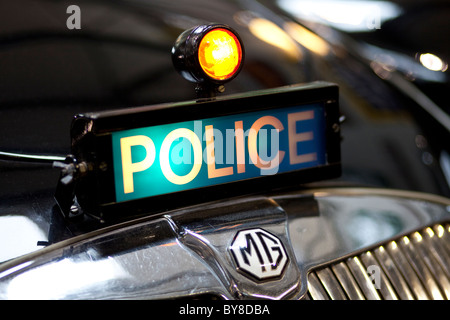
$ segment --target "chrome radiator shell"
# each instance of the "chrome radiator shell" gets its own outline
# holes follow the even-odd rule
[[[197,297],[205,295],[228,299],[449,299],[449,243],[450,200],[439,196],[413,192],[365,188],[332,188],[308,190],[234,199],[168,212],[158,217],[148,217],[109,227],[56,243],[35,252],[4,263],[0,265],[0,299],[156,299]],[[260,228],[277,237],[285,246],[289,263],[281,276],[258,282],[237,270],[229,248],[238,231]],[[379,270],[379,286],[373,286],[373,270]]]

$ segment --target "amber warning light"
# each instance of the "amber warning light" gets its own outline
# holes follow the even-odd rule
[[[205,35],[200,43],[198,55],[200,65],[204,72],[212,79],[221,81],[231,79],[239,69],[242,59],[242,52],[241,45],[235,34],[226,29],[218,28],[210,31]]]
[[[177,39],[172,49],[172,57],[173,63],[178,72],[186,79],[190,81],[198,84],[198,88],[209,89],[221,86],[236,77],[242,67],[244,56],[244,48],[238,34],[228,26],[221,24],[209,24],[195,27],[185,31]]]

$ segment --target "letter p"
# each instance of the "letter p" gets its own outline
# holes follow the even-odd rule
[[[123,181],[124,189],[125,194],[134,192],[134,188],[133,173],[143,171],[149,168],[153,163],[155,159],[156,152],[154,143],[149,137],[142,135],[134,136],[121,138],[120,141],[122,160]],[[145,158],[141,161],[133,163],[132,160],[132,155],[131,148],[134,146],[142,146],[146,149],[146,154]]]

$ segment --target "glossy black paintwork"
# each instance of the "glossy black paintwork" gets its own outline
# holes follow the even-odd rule
[[[366,62],[359,59],[350,46],[337,46],[325,58],[297,44],[302,56],[294,58],[282,50],[257,38],[245,23],[252,17],[264,18],[282,26],[290,17],[275,7],[274,2],[264,5],[257,2],[203,1],[76,1],[81,9],[81,30],[68,30],[66,26],[68,1],[29,0],[25,1],[2,1],[0,5],[0,151],[64,156],[70,152],[70,123],[76,113],[195,99],[194,86],[182,78],[173,68],[170,51],[174,41],[182,31],[200,23],[217,22],[228,24],[240,34],[246,49],[246,61],[240,75],[226,86],[226,94],[235,93],[319,80],[337,83],[340,88],[340,107],[346,119],[342,126],[342,151],[343,177],[331,183],[348,183],[414,190],[449,195],[447,184],[437,161],[442,145],[429,129],[435,123],[420,112],[414,101],[380,78]],[[28,247],[36,246],[37,240],[52,242],[84,230],[72,222],[66,224],[56,210],[53,197],[59,174],[51,165],[0,160],[0,218],[25,216],[42,230],[43,239],[27,238],[20,233],[20,226],[11,241],[30,242]],[[440,39],[431,42],[449,41],[444,32],[438,37],[434,30],[425,30],[419,26],[409,32],[404,31],[392,21],[376,33],[359,34],[356,39],[401,50],[409,46],[413,52],[420,49],[420,42],[413,48],[410,42],[420,39],[410,34],[416,32],[427,32]],[[445,83],[437,85],[442,89],[432,89],[434,84],[424,83],[419,84],[444,108],[448,108]],[[397,41],[407,34],[404,43]],[[407,15],[398,22],[408,21]]]

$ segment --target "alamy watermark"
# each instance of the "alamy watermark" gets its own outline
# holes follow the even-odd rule
[[[349,24],[353,24],[361,26],[364,25],[368,29],[380,29],[382,21],[382,15],[381,8],[377,5],[373,5],[356,14],[351,17],[355,21],[350,21]],[[69,16],[68,16],[66,21],[66,25],[69,30],[81,30],[81,9],[79,5],[72,4],[67,7],[66,12]]]
[[[77,30],[81,29],[81,10],[79,6],[77,5],[71,5],[67,7],[66,12],[66,13],[71,15],[66,19],[66,25],[69,30],[72,30],[77,29]]]
[[[379,266],[377,265],[369,265],[366,270],[370,280],[371,280],[372,284],[375,288],[379,290],[381,287],[381,270]],[[366,284],[369,286],[370,286],[370,284]]]
[[[203,131],[202,121],[194,121],[194,132],[196,136],[204,142],[206,146],[202,152],[202,161],[208,165],[216,164],[221,165],[232,165],[237,164],[237,171],[247,163],[252,164],[260,169],[262,175],[272,175],[278,173],[279,165],[284,157],[284,152],[280,150],[279,128],[250,128],[244,131],[239,121],[236,129],[225,129],[225,137],[222,131],[211,126],[205,126],[205,130]],[[194,147],[192,139],[180,136],[171,141],[170,161],[176,165],[185,164],[189,165],[195,163],[199,158],[192,154],[197,151]],[[245,156],[245,140],[248,140],[248,160]]]

